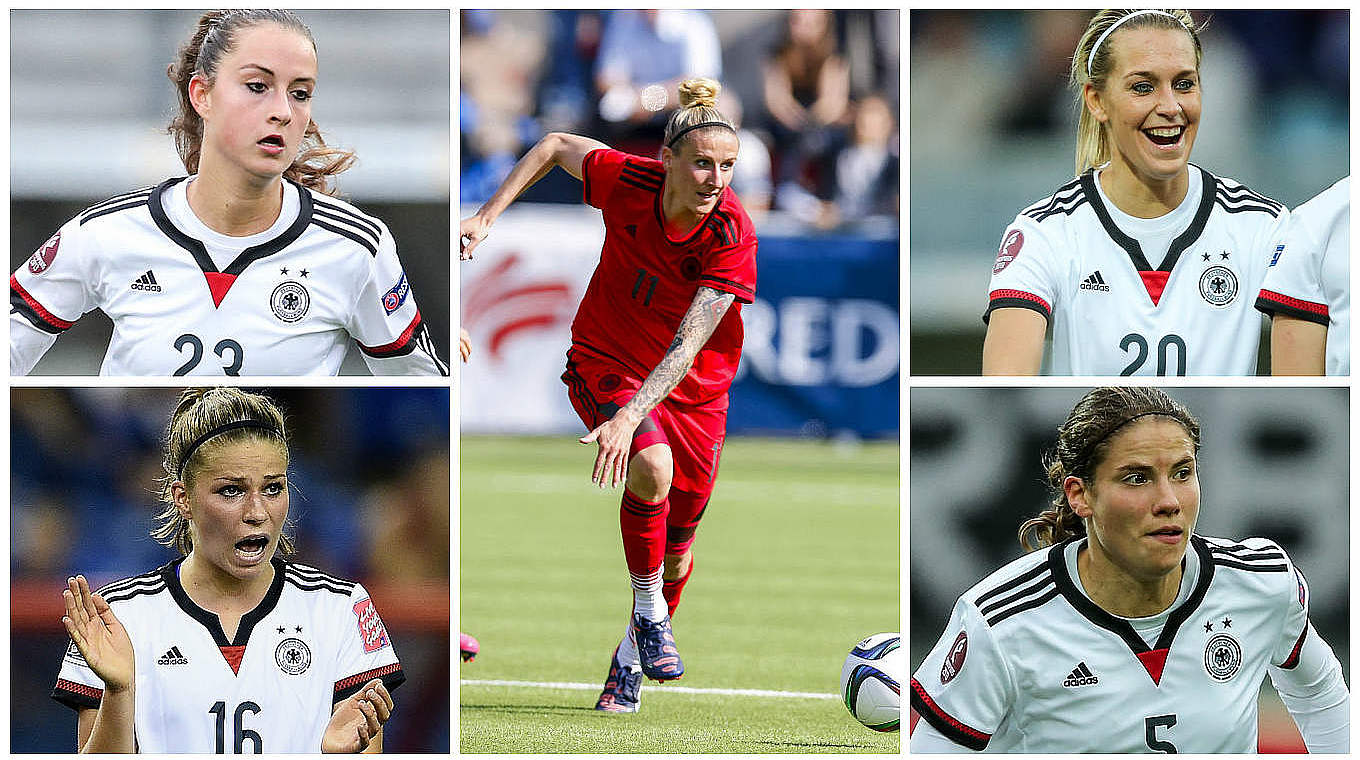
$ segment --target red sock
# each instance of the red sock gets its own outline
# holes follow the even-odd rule
[[[685,574],[679,579],[664,581],[662,590],[668,606],[668,614],[673,617],[680,600],[683,590],[693,572],[694,566],[694,560],[692,554],[690,564]]]
[[[667,500],[663,499],[659,502],[647,502],[625,489],[620,510],[620,523],[626,561],[631,576],[644,577],[656,572],[663,564],[666,534]]]

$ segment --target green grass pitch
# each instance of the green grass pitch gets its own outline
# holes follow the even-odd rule
[[[844,655],[862,636],[900,629],[899,450],[897,443],[846,445],[773,439],[732,438],[726,444],[717,487],[694,543],[695,570],[673,624],[687,674],[675,684],[644,684],[641,712],[631,715],[600,714],[591,709],[630,611],[631,597],[618,527],[619,491],[599,491],[588,482],[595,449],[570,438],[462,437],[460,504],[460,628],[481,640],[482,655],[460,668],[459,749],[465,753],[564,752],[633,753],[898,753],[899,733],[878,734],[857,724],[837,698],[733,695],[724,690],[752,689],[807,694],[835,694]],[[465,682],[496,681],[584,684],[582,688],[506,686]],[[672,686],[721,692],[678,692]]]

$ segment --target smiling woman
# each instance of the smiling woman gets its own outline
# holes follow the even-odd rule
[[[353,341],[373,374],[447,374],[417,307],[391,235],[383,222],[334,197],[333,178],[354,163],[354,154],[327,146],[310,114],[319,79],[316,45],[308,28],[290,11],[252,9],[211,11],[203,15],[167,72],[176,90],[180,111],[169,127],[188,175],[107,199],[66,224],[11,276],[10,373],[26,375],[62,333],[86,312],[103,309],[116,327],[100,372],[107,375],[275,375],[336,374]]]
[[[1049,197],[1021,211],[1004,234],[992,273],[983,356],[983,374],[1033,375],[1043,368],[1046,332],[1053,333],[1047,368],[1051,374],[1140,375],[1254,375],[1261,327],[1252,306],[1277,245],[1282,241],[1288,213],[1282,204],[1188,162],[1202,115],[1200,26],[1186,10],[1104,10],[1092,17],[1072,59],[1071,78],[1080,112],[1076,154],[1077,177]]]
[[[372,600],[361,585],[279,557],[293,552],[289,531],[288,432],[283,414],[269,398],[228,387],[185,390],[171,418],[166,445],[161,510],[153,537],[185,555],[156,570],[112,583],[93,593],[81,574],[68,579],[63,621],[71,641],[52,697],[77,711],[77,749],[82,752],[380,752],[383,726],[395,708],[390,692],[406,678]]]
[[[1309,622],[1309,589],[1303,575],[1278,544],[1258,537],[1236,541],[1195,534],[1200,507],[1199,465],[1200,423],[1185,407],[1156,387],[1117,387],[1089,391],[1072,409],[1045,464],[1054,499],[1050,508],[1021,526],[1018,537],[1031,552],[996,571],[959,597],[945,631],[912,678],[912,705],[922,718],[911,738],[912,752],[986,751],[1039,753],[1257,752],[1258,694],[1268,676],[1297,724],[1310,752],[1348,752],[1350,731],[1349,695],[1338,660]]]

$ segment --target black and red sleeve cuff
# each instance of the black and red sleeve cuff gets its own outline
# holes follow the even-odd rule
[[[102,689],[59,678],[53,691],[50,696],[58,702],[75,710],[98,708],[102,698]]]
[[[710,275],[702,275],[698,281],[701,285],[725,292],[733,294],[738,302],[749,303],[753,302],[755,292],[754,288],[732,280]]]
[[[59,335],[69,329],[74,323],[70,321],[60,319],[45,308],[30,294],[25,289],[12,274],[10,279],[11,295],[11,308],[23,316],[38,329],[53,335]]]
[[[333,703],[339,702],[358,692],[365,684],[376,678],[380,678],[390,694],[407,679],[399,661],[384,666],[353,675],[336,682],[334,686]]]
[[[1329,310],[1327,305],[1296,298],[1262,288],[1255,303],[1255,308],[1265,313],[1273,316],[1277,314],[1316,323],[1325,326],[1329,324]]]
[[[989,304],[982,318],[986,325],[989,321],[991,313],[997,309],[1004,308],[1025,308],[1033,310],[1041,314],[1047,321],[1051,321],[1052,313],[1052,307],[1047,301],[1036,295],[1026,291],[1010,289],[1001,289],[990,292],[989,297]]]
[[[978,751],[984,750],[991,739],[991,735],[972,728],[949,715],[933,700],[914,677],[911,681],[912,692],[911,697],[911,707],[933,727],[950,740],[969,750]]]

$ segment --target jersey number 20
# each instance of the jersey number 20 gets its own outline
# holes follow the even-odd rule
[[[1173,333],[1162,337],[1157,346],[1157,376],[1166,376],[1171,373],[1177,376],[1185,376],[1187,348],[1184,339],[1180,336]],[[1137,353],[1129,364],[1120,372],[1121,376],[1129,376],[1134,374],[1148,361],[1149,349],[1148,339],[1139,333],[1129,333],[1120,342],[1120,348],[1127,353],[1134,347]],[[1176,359],[1176,371],[1172,373],[1167,372],[1173,347]]]
[[[261,710],[260,706],[252,701],[244,701],[236,707],[233,718],[234,726],[233,750],[235,754],[244,754],[243,745],[247,739],[253,744],[253,754],[263,754],[262,738],[256,731],[244,728],[243,723],[244,713],[258,714]],[[216,741],[215,748],[216,754],[225,754],[226,726],[226,705],[224,701],[218,701],[208,710],[215,715]]]

